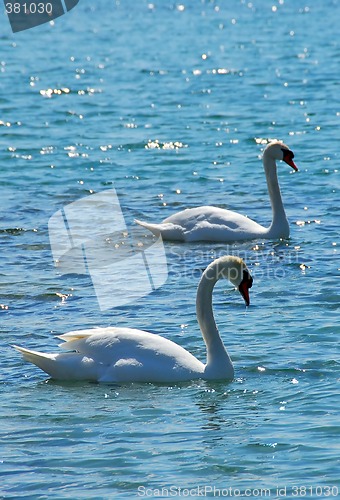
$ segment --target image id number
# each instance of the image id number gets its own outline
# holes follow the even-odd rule
[[[46,3],[41,2],[37,3],[33,2],[17,3],[19,2],[11,3],[5,3],[6,13],[9,14],[45,14],[52,15],[53,9],[52,3]]]
[[[296,498],[305,497],[320,497],[324,498],[331,497],[338,497],[338,486],[292,486],[291,491],[291,495]]]

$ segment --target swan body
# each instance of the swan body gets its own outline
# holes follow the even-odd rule
[[[239,290],[248,306],[249,304],[249,289],[252,285],[252,278],[243,260],[233,256],[224,256],[211,263],[203,273],[198,287],[196,305],[197,317],[207,349],[207,363],[203,363],[179,345],[161,336],[137,329],[108,327],[70,332],[57,337],[64,341],[59,347],[69,352],[52,354],[35,351],[17,346],[13,346],[23,355],[24,359],[36,365],[54,379],[63,380],[84,380],[102,382],[172,382],[196,379],[232,379],[234,375],[233,365],[220,336],[214,319],[212,307],[212,294],[215,283],[221,278],[228,278]]]
[[[167,218],[161,224],[152,224],[137,220],[136,222],[158,236],[161,235],[164,240],[188,242],[197,241],[213,241],[218,242],[241,241],[259,238],[273,239],[289,237],[289,227],[282,200],[278,182],[276,160],[282,160],[292,167],[296,172],[298,169],[293,161],[294,155],[287,145],[278,141],[274,141],[268,144],[263,153],[263,162],[273,215],[271,226],[266,228],[245,216],[235,212],[212,206],[203,206],[184,210]]]

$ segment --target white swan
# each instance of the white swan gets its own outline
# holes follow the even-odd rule
[[[56,380],[85,380],[103,382],[172,382],[196,379],[232,379],[234,375],[233,365],[219,334],[214,318],[212,304],[212,294],[215,283],[221,278],[228,278],[239,290],[248,306],[249,304],[249,289],[252,285],[252,278],[243,260],[233,256],[224,256],[211,263],[203,273],[198,287],[196,304],[197,318],[207,348],[207,364],[203,363],[179,345],[161,336],[137,329],[111,327],[69,332],[58,337],[64,341],[61,347],[71,352],[59,354],[47,354],[14,346],[23,355],[24,359],[36,365]]]
[[[286,216],[281,196],[277,175],[276,160],[282,160],[292,167],[296,172],[298,169],[293,161],[294,155],[287,145],[278,141],[274,141],[268,144],[263,153],[263,162],[273,214],[271,226],[267,228],[238,213],[228,210],[211,206],[203,206],[184,210],[167,218],[161,224],[151,224],[138,220],[134,221],[152,232],[157,236],[161,235],[164,240],[191,242],[196,241],[210,241],[223,242],[247,240],[258,238],[276,239],[289,237],[289,226]]]

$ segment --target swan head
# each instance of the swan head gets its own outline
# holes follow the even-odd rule
[[[298,167],[295,164],[293,160],[295,154],[290,150],[288,146],[282,142],[278,141],[273,141],[268,144],[265,149],[263,155],[264,159],[267,157],[276,160],[282,160],[290,166],[296,171],[298,171]]]
[[[221,257],[208,266],[206,272],[210,279],[217,280],[224,278],[229,280],[241,294],[247,306],[250,304],[249,291],[253,283],[253,279],[244,261],[239,257],[230,255]]]

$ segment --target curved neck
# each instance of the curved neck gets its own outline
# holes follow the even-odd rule
[[[218,276],[217,269],[213,266],[209,266],[203,274],[199,284],[197,292],[196,305],[197,318],[207,350],[207,361],[205,371],[206,376],[213,378],[219,378],[224,377],[233,378],[234,371],[231,360],[225,348],[219,333],[214,317],[212,303],[212,295],[213,289],[220,276]]]
[[[272,222],[268,230],[268,235],[273,238],[282,237],[289,237],[289,225],[286,216],[282,200],[277,174],[277,169],[275,160],[273,158],[269,157],[264,154],[263,161],[266,178],[272,211]]]

